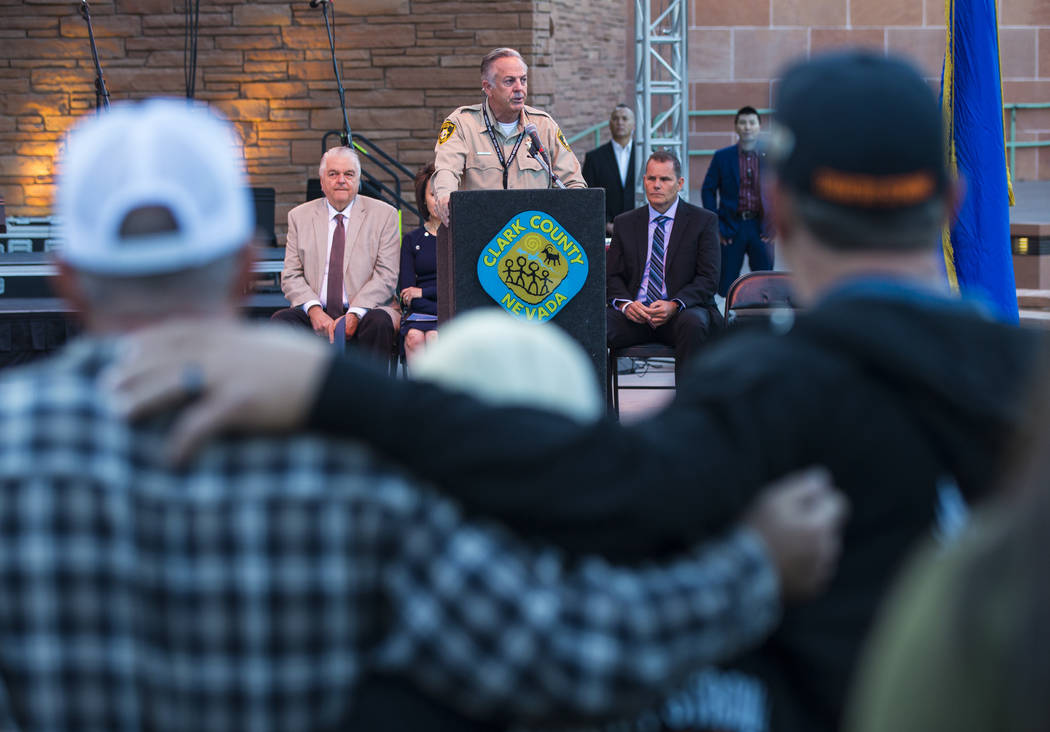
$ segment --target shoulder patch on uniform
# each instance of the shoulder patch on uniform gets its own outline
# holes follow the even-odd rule
[[[456,129],[456,125],[449,120],[445,120],[441,126],[438,140],[438,144],[443,144],[449,139]]]
[[[569,144],[564,136],[562,132],[559,127],[556,137],[559,143],[564,147],[566,151],[571,152],[571,148]]]

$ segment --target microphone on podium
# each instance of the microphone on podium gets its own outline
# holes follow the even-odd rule
[[[534,153],[538,153],[547,159],[547,153],[538,135],[538,129],[534,123],[530,123],[525,126],[524,131],[529,138],[531,145],[531,149]]]
[[[553,171],[548,154],[542,144],[538,135],[538,129],[534,123],[530,123],[525,126],[524,131],[529,138],[530,142],[530,148],[529,155],[538,161],[541,165],[548,173],[553,184],[562,189],[567,187]]]

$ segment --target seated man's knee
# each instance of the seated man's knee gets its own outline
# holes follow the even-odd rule
[[[606,334],[608,347],[615,348],[631,345],[639,342],[634,325],[623,313],[609,306],[606,310]]]
[[[299,327],[309,327],[309,319],[303,315],[301,309],[293,308],[282,308],[272,313],[270,318],[272,322],[283,323]]]
[[[392,349],[397,337],[397,332],[394,328],[393,323],[388,313],[378,308],[367,311],[361,319],[354,337],[363,344],[371,347],[383,354]]]
[[[698,307],[693,307],[681,310],[676,317],[675,328],[679,333],[689,336],[703,338],[707,336],[711,328],[711,316],[706,308]]]

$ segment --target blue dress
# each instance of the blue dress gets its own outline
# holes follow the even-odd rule
[[[422,295],[413,299],[409,307],[405,309],[400,332],[402,342],[408,329],[415,328],[422,331],[434,330],[437,326],[437,272],[436,237],[428,233],[423,226],[411,231],[403,237],[401,249],[400,271],[397,289],[398,294],[406,287],[419,287],[422,291]]]

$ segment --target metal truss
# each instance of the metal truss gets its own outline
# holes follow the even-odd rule
[[[688,108],[689,102],[687,50],[688,38],[687,0],[635,0],[635,34],[637,143],[643,154],[636,157],[636,181],[641,183],[644,173],[642,167],[653,150],[666,149],[676,154],[682,163],[682,173],[685,179],[682,194],[686,198],[689,192],[688,137]]]

